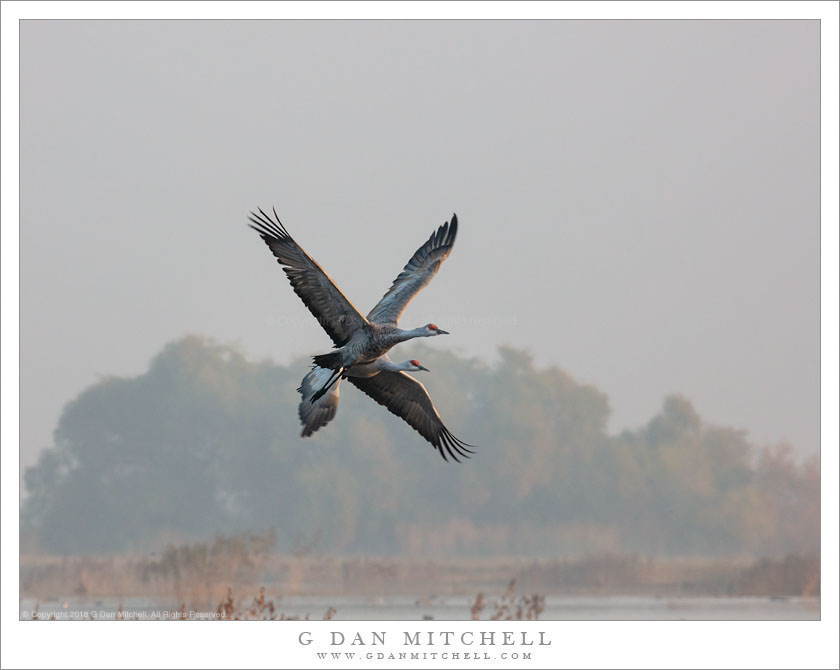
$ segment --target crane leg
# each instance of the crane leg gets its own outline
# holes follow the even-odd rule
[[[331,387],[333,385],[341,378],[345,369],[342,365],[338,370],[333,371],[331,377],[323,387],[312,396],[310,402],[313,403],[323,396]]]

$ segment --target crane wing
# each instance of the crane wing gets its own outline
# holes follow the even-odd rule
[[[366,317],[373,322],[396,324],[409,303],[433,278],[451,251],[456,238],[458,225],[457,217],[454,213],[451,221],[443,224],[414,254],[383,297]]]
[[[251,228],[257,231],[274,255],[288,277],[294,290],[331,338],[337,348],[348,341],[355,330],[365,323],[365,319],[335,284],[330,277],[290,236],[274,211],[275,221],[259,209],[259,214],[252,212],[249,218]]]
[[[401,371],[384,371],[370,378],[348,377],[347,380],[394,414],[400,417],[416,430],[437,449],[445,461],[447,452],[456,462],[460,462],[457,455],[467,458],[473,453],[469,445],[454,437],[444,425],[425,388],[418,380]]]
[[[313,396],[330,378],[332,370],[315,366],[306,374],[297,390],[301,395],[298,412],[303,427],[301,437],[307,437],[331,421],[336,416],[339,399],[339,393],[340,379],[320,398],[314,402],[310,402]]]

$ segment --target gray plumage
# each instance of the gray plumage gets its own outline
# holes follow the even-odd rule
[[[303,427],[301,437],[308,437],[331,421],[336,415],[338,406],[340,381],[335,384],[315,402],[311,402],[312,397],[325,384],[332,373],[330,369],[315,366],[306,374],[297,390],[302,397],[298,410],[299,417]]]
[[[392,284],[388,291],[366,317],[370,322],[396,324],[411,300],[430,282],[452,250],[457,235],[458,225],[457,216],[453,214],[451,222],[445,223],[418,249]]]
[[[401,418],[417,431],[438,450],[442,457],[447,461],[444,449],[456,462],[460,462],[458,455],[467,459],[472,452],[471,446],[455,437],[444,425],[423,384],[404,372],[384,371],[373,377],[367,378],[349,378],[350,382],[388,410]]]
[[[284,269],[295,291],[333,340],[336,351],[314,357],[315,365],[340,371],[353,365],[372,361],[385,353],[396,344],[417,337],[428,337],[448,333],[432,324],[410,330],[401,330],[395,323],[410,300],[429,282],[451,250],[457,231],[457,216],[453,214],[452,223],[444,223],[413,256],[385,295],[374,308],[368,318],[364,317],[338,288],[329,276],[290,236],[274,212],[275,220],[259,210],[259,214],[251,213],[250,224],[260,235]]]
[[[301,437],[307,437],[331,421],[336,416],[339,398],[340,379],[325,393],[313,402],[313,398],[329,377],[333,371],[313,365],[311,370],[306,374],[297,390],[301,395],[298,412],[303,427]],[[367,364],[353,366],[344,372],[343,377],[368,378],[386,370],[429,371],[417,361],[412,360],[397,364],[393,363],[386,354]]]
[[[449,334],[432,323],[410,330],[401,329],[396,325],[412,298],[430,282],[452,250],[458,231],[457,215],[442,225],[413,255],[377,305],[364,317],[335,284],[330,277],[291,237],[274,210],[274,220],[260,209],[249,217],[251,227],[258,232],[284,270],[295,292],[332,339],[336,350],[313,357],[314,368],[305,376],[299,389],[303,398],[299,411],[304,436],[308,436],[333,419],[337,411],[340,379],[345,376],[362,391],[406,421],[446,457],[444,449],[457,461],[457,455],[468,456],[470,446],[454,437],[443,424],[424,387],[402,370],[389,368],[394,365],[385,355],[394,345],[412,338]],[[360,376],[364,366],[380,367],[373,376]]]
[[[288,277],[294,290],[331,338],[337,347],[346,344],[354,333],[367,321],[315,260],[310,257],[290,236],[275,213],[276,222],[271,220],[260,208],[259,215],[251,213],[251,227],[256,230],[272,252]]]

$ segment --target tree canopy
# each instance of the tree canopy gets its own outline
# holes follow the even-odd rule
[[[276,529],[279,550],[290,551],[310,541],[326,552],[444,556],[577,555],[596,552],[631,552],[649,555],[778,555],[790,551],[819,552],[819,467],[816,458],[797,463],[789,446],[758,447],[749,443],[743,431],[706,424],[684,396],[668,396],[657,415],[639,430],[608,434],[609,402],[604,392],[579,383],[558,368],[538,369],[525,352],[504,348],[493,365],[423,345],[404,348],[433,371],[417,377],[426,385],[445,423],[455,435],[480,447],[472,459],[461,465],[443,462],[432,447],[407,425],[344,383],[337,418],[307,441],[299,437],[296,388],[308,368],[306,359],[284,366],[268,361],[250,361],[234,349],[194,336],[170,343],[151,361],[148,371],[134,378],[103,378],[67,404],[54,434],[54,443],[24,475],[28,495],[22,507],[23,536],[41,551],[68,553],[147,551],[171,540],[270,528]]]

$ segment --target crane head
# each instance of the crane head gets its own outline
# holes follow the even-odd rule
[[[426,325],[427,335],[428,336],[444,335],[449,334],[449,332],[439,328],[436,324],[430,323]]]
[[[411,371],[430,371],[425,367],[423,366],[415,359],[409,361]]]

